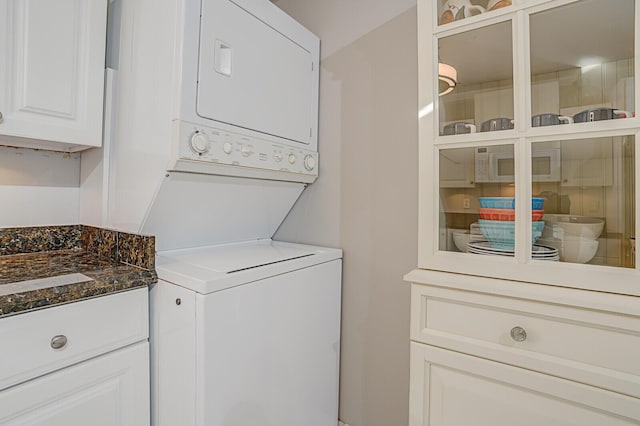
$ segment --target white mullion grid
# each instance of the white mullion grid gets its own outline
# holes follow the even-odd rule
[[[522,264],[529,263],[531,256],[531,185],[528,184],[531,173],[531,146],[525,138],[520,138],[516,143],[514,147],[514,158],[518,160],[515,163],[516,167],[515,180],[516,216],[515,239],[515,256],[516,262]]]
[[[529,180],[531,165],[531,147],[525,138],[521,137],[516,142],[514,149],[514,154],[516,170],[515,175],[516,218],[515,237],[515,261],[521,264],[528,263],[531,258],[531,206],[531,185],[527,184]],[[518,10],[512,24],[514,108],[515,128],[520,135],[524,135],[529,126],[527,119],[530,115],[530,64],[528,28],[528,17],[524,11]]]
[[[633,136],[638,130],[638,128],[627,128],[625,129],[620,129],[596,131],[590,133],[580,132],[552,135],[531,135],[527,136],[527,140],[534,142],[544,142],[563,141],[574,140],[589,139],[613,137],[628,136]]]
[[[512,23],[512,40],[513,62],[514,110],[515,128],[518,133],[524,132],[530,127],[528,123],[531,109],[530,105],[531,93],[530,58],[529,52],[528,21],[528,17],[524,11],[518,11]]]

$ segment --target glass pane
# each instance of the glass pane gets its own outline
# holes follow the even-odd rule
[[[510,145],[487,146],[471,148],[448,148],[439,150],[440,234],[439,249],[443,251],[459,251],[482,255],[491,255],[514,256],[514,222],[515,216],[514,203],[514,146]]]
[[[514,125],[512,40],[511,39],[511,20],[475,30],[439,39],[438,43],[440,96],[439,97],[439,127],[440,135],[449,135],[513,129]]]
[[[553,251],[557,251],[560,262],[584,263],[631,268],[635,267],[635,258],[633,254],[632,239],[635,235],[635,141],[633,136],[624,136],[537,143],[532,143],[532,194],[544,199],[544,226],[541,237],[535,242],[541,252],[532,256],[542,256],[543,252],[551,256]],[[534,165],[539,162],[549,163],[550,170],[537,169]]]
[[[448,23],[484,13],[490,12],[509,6],[512,4],[511,0],[438,0],[438,21],[439,25],[444,25]]]
[[[530,15],[531,45],[531,102],[532,116],[531,123],[533,127],[624,118],[634,115],[634,0],[584,0]]]

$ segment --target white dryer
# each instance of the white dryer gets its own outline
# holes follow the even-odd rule
[[[336,424],[338,416],[338,380],[340,341],[341,251],[268,240],[169,251],[158,253],[156,265],[160,281],[151,291],[152,397],[152,416],[154,424],[170,425],[245,426],[327,426]]]

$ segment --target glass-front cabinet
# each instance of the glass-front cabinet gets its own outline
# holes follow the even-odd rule
[[[433,7],[419,9],[420,64],[420,245],[419,260],[421,268],[636,295],[640,295],[640,280],[635,243],[639,219],[637,194],[639,154],[635,144],[640,135],[640,120],[635,113],[640,96],[637,85],[640,3],[633,0],[436,0]]]

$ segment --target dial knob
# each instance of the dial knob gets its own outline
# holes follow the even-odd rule
[[[199,154],[203,154],[209,151],[210,146],[210,142],[208,137],[203,133],[197,132],[192,135],[190,142],[190,146],[193,151]]]
[[[251,148],[249,147],[242,147],[241,150],[242,155],[246,157],[250,156],[253,152]]]
[[[316,161],[314,157],[310,155],[306,155],[304,159],[304,166],[308,171],[312,171],[315,167],[316,165]]]
[[[283,158],[283,157],[282,153],[278,152],[277,152],[273,154],[273,157],[276,162],[281,162]]]
[[[223,145],[223,151],[227,154],[231,154],[233,148],[231,143],[229,142],[225,142]]]
[[[296,162],[297,158],[295,155],[295,154],[290,153],[288,157],[288,161],[290,164],[294,164]]]

